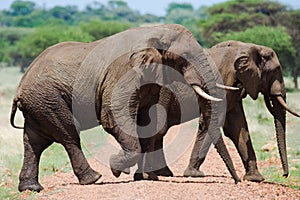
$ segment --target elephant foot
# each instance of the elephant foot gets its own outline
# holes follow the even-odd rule
[[[158,170],[155,170],[154,173],[158,176],[173,177],[173,173],[169,168],[168,166],[165,167]]]
[[[97,172],[92,169],[90,170],[86,173],[82,175],[80,175],[78,176],[79,182],[82,185],[86,185],[95,183],[96,181],[100,179],[102,175],[101,174]]]
[[[159,180],[157,175],[155,173],[151,172],[137,173],[137,171],[134,175],[134,179],[135,181],[144,180],[151,180],[155,181]]]
[[[122,172],[128,175],[130,174],[130,169],[128,168],[123,169],[125,170],[118,170],[111,167],[111,170],[114,176],[117,178],[121,175]]]
[[[246,180],[254,182],[260,182],[264,181],[264,179],[262,175],[260,174],[258,170],[254,170],[256,171],[250,171],[252,172],[249,171],[244,175],[243,180]]]
[[[122,172],[128,175],[130,174],[130,168],[125,168]]]
[[[130,168],[122,166],[123,164],[124,166],[124,163],[120,163],[120,159],[122,155],[116,154],[118,155],[113,155],[111,156],[109,161],[111,170],[114,176],[117,178],[121,175],[122,172],[126,174],[130,174]]]
[[[183,176],[186,177],[205,177],[205,174],[201,171],[194,168],[192,168],[188,167],[184,172]]]
[[[39,192],[44,189],[40,183],[38,181],[34,180],[29,180],[27,181],[20,181],[18,188],[19,191],[22,192],[27,190]]]

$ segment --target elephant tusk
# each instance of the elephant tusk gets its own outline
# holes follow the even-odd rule
[[[281,96],[276,96],[277,101],[281,104],[281,106],[285,109],[290,113],[295,116],[300,118],[300,115],[299,115],[290,109],[284,100]]]
[[[231,90],[236,91],[241,89],[237,87],[228,86],[217,83],[216,82],[216,86],[219,88],[227,90]]]
[[[223,100],[215,97],[213,97],[211,96],[206,93],[198,86],[193,85],[192,88],[193,86],[193,88],[197,93],[198,94],[205,99],[212,101],[221,101]]]

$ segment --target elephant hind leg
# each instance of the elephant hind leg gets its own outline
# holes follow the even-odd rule
[[[51,130],[54,133],[58,133],[55,135],[56,140],[63,145],[70,159],[71,163],[74,173],[78,179],[80,184],[84,185],[89,184],[95,183],[102,175],[91,168],[81,148],[79,131],[77,129],[75,124],[79,124],[73,116],[70,110],[66,106],[65,108],[61,108],[62,112],[59,113],[64,113],[64,115],[56,114],[50,122],[52,123]]]
[[[91,168],[86,159],[81,148],[79,131],[78,130],[79,123],[77,121],[74,117],[67,104],[62,98],[58,98],[56,102],[50,107],[45,108],[44,112],[49,114],[39,117],[39,123],[41,127],[43,127],[49,136],[54,137],[55,141],[63,145],[70,159],[74,174],[75,174],[78,179],[80,184],[91,184],[96,182],[102,175],[95,171]]]
[[[23,133],[24,153],[24,157],[22,169],[19,176],[19,183],[18,190],[21,192],[27,190],[35,191],[40,192],[43,188],[39,182],[38,181],[38,173],[40,157],[43,151],[53,143],[54,142],[50,140],[43,137],[38,134],[39,131],[33,128],[32,123],[30,127],[28,124],[28,119],[25,119],[24,134]]]

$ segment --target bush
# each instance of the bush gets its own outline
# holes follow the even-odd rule
[[[22,70],[30,64],[33,60],[36,57],[44,50],[49,47],[60,42],[67,41],[72,41],[87,42],[92,41],[93,37],[88,34],[84,32],[79,28],[67,26],[48,26],[46,27],[41,27],[36,29],[32,34],[28,35],[17,42],[17,50],[14,55],[14,59],[18,60],[18,64],[21,65]]]
[[[14,59],[12,56],[16,50],[15,46],[16,44],[20,39],[33,32],[33,29],[27,28],[6,27],[5,27],[1,27],[3,28],[0,28],[0,62],[6,63],[9,65],[14,65]]]
[[[114,34],[125,30],[133,26],[132,24],[128,23],[119,22],[113,21],[104,21],[106,22],[99,20],[95,19],[93,20],[88,21],[90,22],[82,23],[80,24],[80,28],[86,33],[87,33],[92,36],[94,40],[97,40]]]

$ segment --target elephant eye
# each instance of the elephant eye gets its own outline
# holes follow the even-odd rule
[[[240,65],[245,66],[243,65],[247,65],[248,61],[249,60],[247,56],[242,56],[244,57],[241,57],[239,61],[240,63]]]
[[[276,73],[280,71],[280,67],[276,67],[274,71]]]
[[[267,61],[271,60],[273,56],[273,52],[270,53],[266,55],[263,55],[262,58]]]

